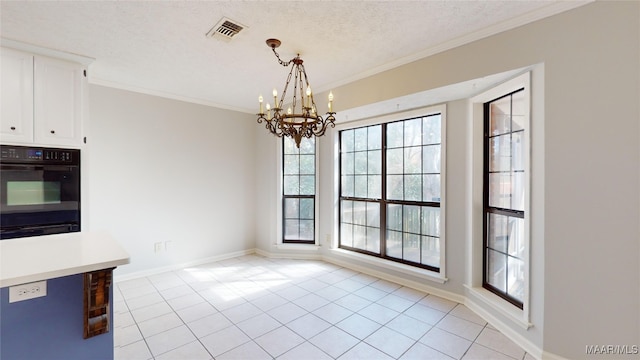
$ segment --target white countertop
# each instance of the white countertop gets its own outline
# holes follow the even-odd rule
[[[91,233],[78,232],[72,233],[50,235],[4,240],[0,240],[0,288],[26,283],[114,267],[129,263],[129,256],[115,240],[105,233]]]

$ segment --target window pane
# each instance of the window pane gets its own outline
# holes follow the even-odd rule
[[[399,231],[402,231],[402,205],[393,204],[389,204],[387,207],[387,229]]]
[[[370,198],[377,199],[381,198],[381,175],[375,175],[371,176],[368,176],[368,192],[367,197]]]
[[[432,145],[423,147],[423,168],[422,173],[440,173],[440,158],[441,150],[440,145]]]
[[[391,231],[387,231],[386,248],[386,252],[388,256],[398,258],[402,258],[402,232]]]
[[[353,247],[353,227],[351,224],[343,223],[340,226],[340,244],[345,246],[352,247]]]
[[[367,152],[356,152],[355,155],[355,174],[367,174],[367,163],[368,161]]]
[[[420,247],[421,240],[419,235],[404,233],[403,252],[403,260],[411,261],[419,263],[421,254]]]
[[[414,119],[408,120],[403,121],[404,125],[404,146],[408,146],[421,145],[422,141],[422,130],[421,125],[422,121],[421,118]]]
[[[299,220],[295,219],[297,220],[285,220],[285,224],[284,239],[289,240],[299,240]]]
[[[505,98],[495,101],[490,104],[490,135],[494,135],[503,134],[509,132],[511,124],[510,123],[511,105],[510,107],[511,97],[505,97]]]
[[[436,237],[422,236],[422,264],[438,267],[440,266],[440,243],[439,238]]]
[[[300,176],[300,195],[314,195],[315,193],[315,176],[303,175],[304,176]]]
[[[422,173],[422,147],[410,147],[408,148],[404,148],[404,173],[409,174],[418,174]]]
[[[351,197],[355,196],[354,195],[354,178],[353,174],[348,176],[342,176],[341,191],[342,196]]]
[[[488,231],[488,236],[487,243],[489,248],[496,250],[500,252],[506,253],[507,250],[507,246],[509,239],[508,218],[509,217],[493,213],[489,214]]]
[[[379,228],[380,226],[380,205],[377,203],[366,203],[367,219],[367,226],[371,227],[375,227]]]
[[[396,122],[387,124],[387,148],[402,147],[403,145],[403,122]]]
[[[353,201],[353,223],[357,225],[362,225],[362,226],[366,225],[366,202],[357,201]]]
[[[345,200],[341,201],[341,222],[348,223],[353,223],[353,201],[352,201]]]
[[[314,137],[310,138],[302,137],[299,152],[301,154],[315,154],[315,139]]]
[[[422,201],[422,175],[404,175],[404,200],[411,201]]]
[[[507,251],[509,255],[514,256],[520,259],[524,258],[525,245],[524,240],[524,219],[520,218],[510,217],[508,219],[508,247]]]
[[[423,201],[436,202],[441,202],[440,189],[440,175],[423,175]]]
[[[403,231],[412,233],[416,234],[420,234],[421,230],[420,211],[420,206],[404,205],[403,210]]]
[[[511,171],[511,134],[497,136],[490,139],[490,153],[489,172],[506,172]]]
[[[286,154],[298,154],[298,150],[295,143],[295,140],[289,137],[284,137],[283,140],[283,153]]]
[[[381,155],[381,151],[379,150],[375,150],[373,151],[369,151],[368,154],[368,174],[381,174],[381,162],[382,160]]]
[[[525,185],[525,174],[522,172],[518,172],[513,174],[512,179],[513,183],[512,184],[512,188],[511,204],[510,208],[514,210],[524,211]]]
[[[299,199],[293,198],[286,198],[284,202],[284,213],[285,218],[298,218],[299,216]]]
[[[340,140],[341,142],[341,151],[344,152],[350,152],[354,151],[354,130],[345,130],[340,132],[341,136]]]
[[[423,144],[439,144],[441,141],[441,114],[429,116],[423,118]]]
[[[303,219],[314,219],[314,199],[299,199],[300,209],[300,218]]]
[[[378,126],[374,126],[368,127],[368,147],[366,147],[370,150],[375,150],[380,149],[382,148],[381,143],[381,130],[382,126],[380,125],[376,125]]]
[[[402,175],[387,175],[387,198],[393,200],[402,200],[404,196],[404,189],[403,182],[404,180]]]
[[[361,128],[355,129],[355,134],[354,138],[355,146],[355,151],[359,151],[366,150],[367,148],[368,131],[366,127],[365,128]]]
[[[512,131],[518,131],[524,129],[524,124],[526,120],[526,100],[524,96],[524,92],[519,92],[512,95],[512,110],[511,108]]]
[[[507,293],[511,296],[520,301],[523,301],[524,293],[524,261],[510,257],[508,259],[508,278]]]
[[[525,158],[524,149],[524,132],[518,132],[512,134],[511,151],[512,158],[511,169],[514,171],[524,171],[525,164],[524,163]]]
[[[284,194],[287,195],[299,195],[300,191],[300,185],[299,178],[296,174],[296,176],[286,176],[285,174],[284,179]]]
[[[299,240],[313,240],[314,238],[314,221],[312,220],[300,220],[300,231]]]
[[[299,156],[297,155],[284,155],[284,173],[287,174],[298,174],[299,172]]]
[[[355,162],[354,158],[355,154],[353,153],[345,153],[347,154],[342,154],[341,159],[341,161],[342,173],[347,175],[350,174],[354,174],[355,172]]]
[[[489,206],[508,209],[511,208],[511,177],[510,173],[502,174],[504,173],[494,173],[489,175]]]
[[[422,225],[421,234],[436,237],[440,237],[440,208],[422,206]]]
[[[503,292],[506,292],[506,261],[507,256],[503,254],[496,252],[492,250],[487,250],[488,254],[487,255],[487,273],[488,283]]]
[[[300,158],[300,173],[303,174],[315,174],[315,155],[301,155]]]
[[[391,149],[387,150],[387,162],[386,166],[388,174],[403,174],[403,163],[404,153],[402,148],[398,149]]]
[[[355,178],[355,185],[354,193],[355,197],[366,198],[368,194],[367,195],[368,183],[368,179],[366,175],[356,175]]]
[[[366,250],[377,253],[381,252],[380,251],[380,233],[379,229],[369,227],[368,229],[367,227],[367,237]]]
[[[354,225],[353,228],[354,228],[354,232],[353,247],[364,250],[366,249],[366,227],[362,226]]]

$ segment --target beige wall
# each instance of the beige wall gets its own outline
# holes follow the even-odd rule
[[[254,184],[256,175],[253,149],[254,117],[245,114],[99,86],[91,84],[89,132],[84,164],[88,167],[89,194],[87,208],[90,231],[107,231],[130,253],[131,263],[117,269],[116,276],[122,276],[228,254],[253,248],[255,235]],[[169,242],[169,249],[155,254],[153,245],[158,242]]]
[[[532,92],[539,98],[532,104],[534,145],[532,160],[532,196],[535,200],[532,209],[531,329],[525,330],[504,320],[511,330],[547,353],[572,359],[585,358],[585,346],[607,344],[640,345],[640,184],[640,2],[607,1],[594,3],[387,71],[333,90],[337,109],[349,109],[409,94],[524,67],[533,68]],[[455,103],[448,103],[452,110],[448,119],[447,230],[467,227],[465,215],[451,210],[464,210],[463,195],[469,186],[457,182],[455,175],[468,175],[462,165],[470,161],[467,154],[448,148],[454,145],[464,148],[468,129],[464,124],[469,115]],[[320,141],[320,239],[324,241],[326,234],[334,234],[333,163],[333,132]],[[428,284],[464,296],[465,246],[464,232],[449,231],[447,238],[447,267],[450,280],[445,285]],[[257,154],[262,178],[278,178],[274,155],[277,143],[265,130],[256,128],[258,144]],[[271,245],[276,241],[274,217],[259,220],[257,247],[266,251],[277,252]],[[262,194],[257,204],[258,212],[275,212],[276,195]],[[270,179],[265,186],[276,185]],[[500,314],[488,308],[499,319]]]

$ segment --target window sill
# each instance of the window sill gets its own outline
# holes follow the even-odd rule
[[[275,245],[275,247],[279,250],[285,250],[306,251],[318,251],[320,248],[320,246],[315,244],[302,244],[284,243],[280,243]]]
[[[424,269],[403,264],[354,252],[338,248],[334,248],[330,251],[336,255],[361,261],[378,267],[387,269],[418,277],[442,284],[448,281],[448,278],[442,276],[438,273]]]
[[[514,306],[498,296],[481,287],[473,287],[466,285],[463,286],[468,290],[472,300],[477,299],[483,304],[488,306],[495,311],[506,317],[515,324],[526,330],[534,326],[526,318],[524,311]],[[475,308],[477,306],[470,308],[475,311],[479,310]]]

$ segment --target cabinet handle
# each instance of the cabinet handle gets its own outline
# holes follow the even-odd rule
[[[50,132],[51,134],[55,134],[55,130],[51,130]]]
[[[15,126],[11,126],[10,128],[12,131],[17,129],[16,128]]]

